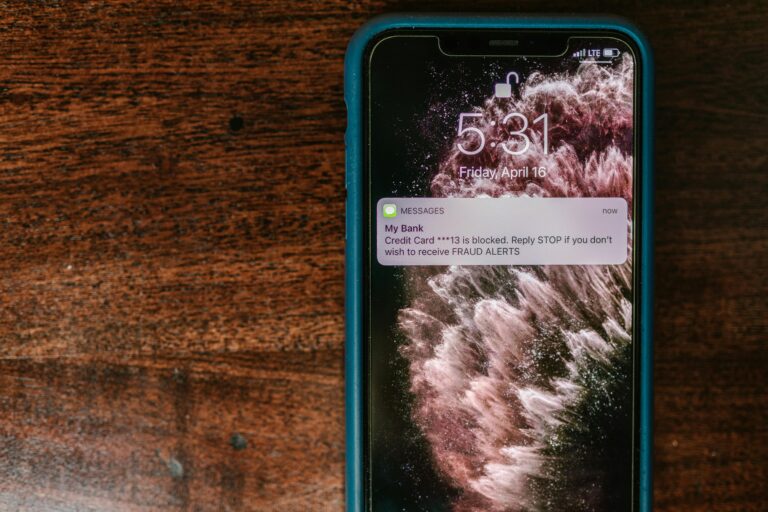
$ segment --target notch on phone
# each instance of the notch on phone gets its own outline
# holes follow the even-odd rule
[[[568,48],[569,40],[569,34],[549,31],[484,31],[479,33],[475,31],[451,31],[439,36],[439,45],[442,52],[452,56],[470,55],[519,56],[557,56],[565,54]]]

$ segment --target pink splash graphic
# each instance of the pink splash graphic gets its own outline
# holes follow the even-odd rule
[[[399,324],[408,341],[400,349],[409,364],[410,389],[414,397],[413,419],[427,438],[436,467],[446,480],[462,492],[453,510],[514,512],[535,509],[531,489],[531,478],[548,478],[543,469],[545,440],[565,421],[579,421],[563,414],[582,392],[577,375],[585,358],[604,360],[615,350],[632,342],[632,266],[631,259],[620,266],[452,267],[435,274],[433,269],[409,269],[410,306],[400,311]],[[531,74],[522,86],[518,99],[488,99],[471,125],[482,129],[488,143],[510,141],[509,133],[498,122],[511,112],[520,112],[531,120],[546,111],[549,115],[551,151],[545,154],[540,130],[532,133],[530,150],[519,156],[488,150],[471,157],[454,150],[442,163],[430,186],[435,197],[519,196],[560,197],[625,197],[632,213],[633,63],[628,56],[613,68],[584,63],[575,74]],[[525,166],[545,166],[549,173],[543,178],[497,180],[459,178],[459,166],[517,168]],[[543,354],[555,353],[561,372],[544,371]]]

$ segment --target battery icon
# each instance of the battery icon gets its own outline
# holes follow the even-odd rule
[[[616,48],[604,48],[602,51],[602,56],[605,58],[614,58],[619,56],[620,55],[620,51]]]

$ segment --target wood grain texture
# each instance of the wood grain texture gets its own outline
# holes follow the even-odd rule
[[[0,490],[1,511],[343,511],[343,136],[342,65],[346,41],[363,21],[383,11],[466,10],[466,2],[346,2],[331,0],[304,3],[207,1],[205,2],[3,2],[0,6]],[[657,102],[656,511],[763,511],[768,501],[768,213],[768,129],[768,6],[763,2],[587,2],[578,3],[583,12],[613,12],[634,19],[652,40],[657,56]],[[574,2],[515,2],[517,12],[567,12]],[[509,11],[509,2],[473,2],[473,10]]]

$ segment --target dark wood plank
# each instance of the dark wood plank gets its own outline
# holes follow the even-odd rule
[[[343,510],[343,140],[342,61],[346,42],[360,22],[379,12],[399,10],[466,10],[466,2],[343,2],[335,0],[298,4],[271,1],[178,3],[162,2],[5,3],[0,9],[0,386],[0,509],[29,511],[112,510]],[[474,2],[473,10],[616,12],[637,21],[656,47],[658,118],[657,142],[656,509],[666,511],[758,511],[768,500],[768,276],[766,192],[768,188],[768,62],[768,9],[763,2],[580,2],[524,0],[520,2]]]
[[[2,397],[3,422],[0,426],[0,504],[4,510],[337,510],[342,507],[340,473],[343,468],[343,436],[339,426],[343,414],[340,370],[341,352],[317,351],[294,354],[265,352],[246,356],[204,356],[132,358],[77,358],[42,360],[5,360],[0,362],[0,389],[14,391]]]

